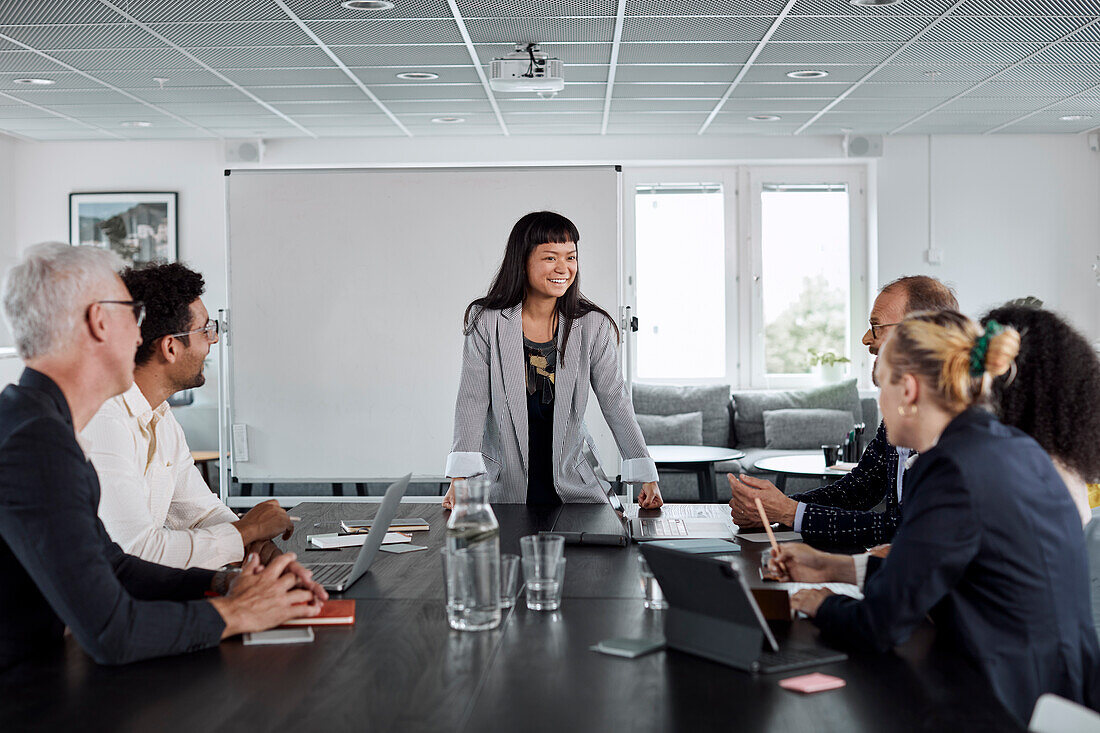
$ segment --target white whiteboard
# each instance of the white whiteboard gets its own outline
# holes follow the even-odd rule
[[[554,210],[572,219],[580,231],[579,255],[581,291],[615,317],[619,303],[621,217],[619,173],[611,166],[595,168],[244,170],[227,175],[228,380],[228,422],[247,425],[248,461],[233,456],[232,472],[241,481],[358,481],[388,479],[408,472],[427,477],[442,476],[450,447],[462,349],[462,316],[467,303],[484,294],[500,263],[512,224],[529,211]],[[606,469],[614,476],[620,457],[592,394],[586,420]]]

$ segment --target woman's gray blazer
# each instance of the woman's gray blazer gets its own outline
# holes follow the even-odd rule
[[[528,460],[528,417],[520,304],[505,310],[488,309],[470,314],[476,323],[465,339],[462,370],[457,400],[452,450],[446,461],[446,477],[463,477],[485,474],[491,483],[491,501],[521,503],[526,500]],[[656,467],[647,450],[621,373],[614,330],[606,317],[596,311],[571,322],[567,350],[556,369],[552,451],[555,489],[564,502],[605,502],[602,488],[582,453],[583,442],[592,443],[583,419],[591,385],[623,458],[622,473],[624,482],[637,483],[657,480]],[[564,330],[558,332],[559,353]]]

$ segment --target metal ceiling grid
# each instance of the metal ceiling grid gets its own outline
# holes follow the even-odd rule
[[[1060,16],[1092,16],[1100,14],[1100,2],[1096,0],[970,0],[957,14],[962,16],[977,15]]]
[[[957,0],[910,0],[894,5],[869,8],[853,6],[846,0],[799,0],[793,14],[803,16],[827,15],[850,16],[862,18],[877,16],[927,16],[929,20],[941,15],[949,9]]]
[[[403,20],[389,19],[345,21],[303,21],[321,41],[333,48],[351,45],[376,44],[399,44],[428,45],[440,43],[462,44],[463,40],[453,19],[432,18]]]
[[[623,43],[620,52],[619,63],[711,63],[744,64],[752,53],[757,44],[748,42],[726,43],[711,43],[681,43],[667,44],[645,43]]]
[[[662,15],[679,16],[701,15],[706,16],[777,16],[786,4],[785,0],[754,0],[750,3],[740,0],[626,0],[626,16],[658,16]]]
[[[470,64],[463,67],[443,66],[429,66],[421,64],[408,64],[388,67],[350,67],[356,76],[369,85],[398,81],[397,74],[414,71],[419,72],[428,72],[438,74],[438,82],[478,82],[478,77]],[[569,78],[573,78],[572,70]]]
[[[333,68],[297,69],[241,69],[223,70],[221,74],[243,87],[286,85],[294,86],[303,85],[348,85],[348,80],[345,74],[339,69]],[[389,79],[395,78],[391,73]]]
[[[1080,65],[1026,64],[1008,71],[998,78],[1008,81],[1047,82],[1070,81],[1089,81],[1100,82],[1100,65]]]
[[[1043,44],[1033,43],[1018,43],[1014,44],[985,42],[981,43],[944,43],[930,44],[918,42],[903,51],[893,62],[903,64],[922,64],[929,65],[954,64],[1012,64],[1043,49]]]
[[[939,64],[907,64],[891,63],[878,70],[873,77],[873,83],[898,82],[939,83],[962,82],[972,83],[980,81],[1005,68],[1006,64],[977,64],[944,66]]]
[[[492,108],[487,99],[454,100],[447,100],[442,103],[435,100],[388,100],[387,105],[394,113],[399,115],[422,112],[428,110],[436,114],[441,114],[436,110],[441,104],[445,104],[447,110],[452,113],[464,114],[469,113],[481,113],[488,114],[492,113]],[[501,103],[501,108],[507,108],[507,104]]]
[[[625,17],[624,22],[622,40],[626,42],[680,42],[688,40],[694,41],[731,42],[758,42],[768,30],[773,19],[766,17]]]
[[[457,0],[457,6],[462,16],[468,19],[479,18],[559,17],[614,17],[616,13],[616,0]]]
[[[1010,97],[998,98],[971,96],[967,96],[953,102],[948,109],[953,112],[990,111],[1011,111],[1017,114],[1028,112],[1047,105],[1053,105],[1062,101],[1063,97],[1058,96],[1050,97]]]
[[[567,65],[575,62],[609,64],[611,49],[611,42],[606,43],[563,43],[557,44],[550,48],[552,56],[559,58]],[[505,55],[515,49],[511,44],[490,44],[477,44],[475,48],[482,63],[487,66],[493,58]],[[411,54],[415,57],[415,49]],[[626,46],[624,43],[624,54]]]
[[[540,43],[548,47],[557,48],[557,44],[590,42],[611,43],[615,18],[560,18],[536,17],[532,18],[498,18],[488,19],[466,18],[466,24],[472,41],[476,44],[523,43]]]
[[[463,44],[452,44],[446,45],[434,44],[422,46],[343,46],[332,49],[344,63],[351,68],[401,65],[416,70],[441,64],[450,65],[464,65],[470,68],[470,58]]]
[[[64,63],[94,75],[99,71],[109,70],[114,71],[143,71],[169,67],[176,68],[200,68],[198,64],[168,47],[145,49],[119,50],[59,51],[49,55]],[[41,59],[41,65],[46,72],[50,66],[57,67],[46,59]]]
[[[284,66],[293,68],[333,66],[330,58],[316,45],[290,47],[246,47],[224,48],[191,48],[187,50],[204,64],[215,69],[240,68],[279,68]]]
[[[616,98],[612,111],[635,112],[652,111],[710,112],[714,105],[714,100],[705,98],[689,99],[663,99],[656,101],[645,99]]]
[[[293,22],[259,22],[220,24],[198,23],[151,23],[147,26],[154,32],[163,36],[176,45],[187,48],[200,48],[254,46],[298,46],[311,44],[311,39]],[[153,37],[148,31],[144,31],[147,36]]]
[[[1000,42],[1019,43],[1051,43],[1082,26],[1081,18],[1072,17],[949,17],[926,35],[921,41],[952,43],[965,42],[980,43],[995,39]]]
[[[37,49],[45,51],[95,49],[142,48],[164,48],[163,43],[134,25],[123,23],[106,25],[28,26],[0,26],[0,32]]]
[[[792,14],[780,26],[772,38],[772,43],[781,42],[893,42],[899,44],[907,41],[919,32],[928,21],[922,19],[900,16],[868,16],[855,19],[848,17],[797,17]],[[801,4],[796,3],[795,10]]]
[[[225,82],[213,73],[201,68],[191,69],[165,69],[130,71],[100,71],[96,73],[96,78],[106,83],[128,90],[137,94],[144,94],[144,90],[158,90],[162,87],[154,78],[166,79],[163,87],[168,90],[184,90],[196,87],[206,87],[225,86]],[[94,89],[103,87],[84,78],[83,85],[79,88]]]
[[[615,90],[615,99],[636,99],[640,98],[651,99],[689,99],[689,98],[718,100],[725,90],[725,85],[680,85],[658,84],[640,84],[636,85],[618,85]]]
[[[758,59],[758,63],[779,64],[807,64],[811,68],[821,64],[853,64],[876,65],[882,62],[900,47],[900,44],[891,42],[867,43],[824,43],[784,42],[782,43],[769,43],[763,50]]]
[[[754,64],[747,73],[742,83],[747,84],[767,82],[784,84],[793,83],[804,83],[787,77],[788,73],[807,69],[809,65],[803,64],[777,65],[768,65]],[[858,80],[871,71],[874,67],[870,65],[819,65],[811,67],[815,70],[820,70],[828,72],[828,77],[818,80],[814,80],[814,84],[828,89],[834,85],[841,85],[846,86]]]
[[[228,2],[221,0],[174,0],[170,4],[157,0],[111,0],[117,7],[142,22],[147,23],[186,21],[206,23],[252,22],[263,21],[285,21],[286,17],[279,8],[268,0],[235,0]]]
[[[42,24],[84,24],[117,22],[117,15],[94,0],[77,0],[61,3],[50,0],[16,0],[7,4],[0,19],[5,25]]]
[[[451,99],[485,99],[480,82],[471,84],[459,84],[447,85],[443,88],[437,87],[386,85],[377,85],[372,88],[374,92],[381,100],[410,100],[415,99],[428,100],[444,98]]]
[[[324,20],[335,20],[346,21],[369,20],[380,18],[407,18],[412,19],[435,18],[452,18],[446,0],[397,0],[394,10],[385,12],[353,10],[342,7],[340,3],[327,0],[287,0],[287,5],[296,16],[305,22]]]
[[[657,64],[645,65],[620,63],[617,67],[616,83],[626,83],[638,81],[647,81],[669,83],[702,81],[727,83],[740,69],[740,64],[725,64],[703,65],[694,64],[666,65]],[[572,79],[574,69],[569,69],[568,73]]]

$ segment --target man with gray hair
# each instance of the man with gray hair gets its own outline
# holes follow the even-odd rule
[[[81,645],[98,663],[115,664],[208,647],[233,634],[268,629],[295,617],[315,616],[327,595],[290,553],[278,557],[265,567],[251,554],[238,577],[210,570],[173,570],[125,554],[108,536],[96,513],[101,493],[96,473],[75,437],[106,400],[129,389],[145,306],[132,300],[117,271],[121,262],[107,250],[52,243],[32,247],[5,278],[0,298],[19,353],[27,366],[19,381],[0,392],[0,669],[59,644],[66,626]],[[208,589],[228,595],[203,600]]]
[[[903,499],[903,479],[911,453],[909,449],[895,447],[888,442],[884,423],[880,423],[876,434],[851,472],[834,483],[800,494],[785,496],[771,481],[743,475],[738,479],[731,474],[727,475],[731,488],[731,514],[740,527],[760,526],[754,499],[760,499],[769,518],[792,527],[807,539],[827,544],[846,546],[889,544],[900,524]],[[935,278],[919,275],[898,278],[882,288],[873,305],[862,342],[876,359],[891,330],[912,313],[926,311],[959,310],[956,297],[949,287]],[[884,511],[873,511],[880,503],[885,503]]]

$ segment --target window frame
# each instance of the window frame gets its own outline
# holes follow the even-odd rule
[[[762,166],[744,167],[743,172],[748,210],[742,220],[744,226],[741,232],[749,260],[746,271],[751,273],[748,282],[749,339],[743,357],[749,365],[748,387],[762,389],[788,389],[814,386],[816,382],[811,374],[797,375],[767,375],[765,365],[763,295],[762,193],[765,184],[847,184],[849,196],[849,340],[846,356],[851,360],[846,378],[858,377],[861,383],[868,368],[867,353],[860,342],[869,309],[867,285],[870,266],[867,237],[866,168],[858,165],[823,165],[819,166]]]
[[[868,166],[864,163],[834,163],[818,165],[768,165],[680,166],[623,168],[623,236],[622,304],[644,324],[646,314],[637,312],[636,188],[640,185],[703,183],[721,185],[724,196],[726,376],[715,378],[639,378],[637,374],[637,341],[633,333],[626,337],[628,380],[654,384],[701,385],[727,383],[734,389],[784,389],[815,386],[813,375],[765,375],[764,348],[761,216],[761,193],[764,184],[846,183],[849,191],[849,251],[850,335],[847,357],[852,360],[847,378],[858,377],[861,388],[869,385],[870,359],[860,340],[866,328],[866,316],[869,311],[875,263],[870,238],[873,233],[868,205]]]
[[[718,377],[668,378],[639,378],[637,372],[637,337],[631,333],[626,343],[629,349],[630,380],[651,384],[698,385],[729,383],[736,386],[740,377],[739,333],[729,327],[731,319],[735,319],[739,305],[739,273],[740,263],[735,251],[731,254],[730,244],[738,242],[738,183],[736,167],[692,167],[662,167],[625,169],[623,178],[624,220],[624,266],[622,288],[624,296],[623,304],[631,307],[631,314],[644,323],[644,314],[637,313],[637,248],[636,225],[636,188],[641,185],[654,185],[695,183],[720,185],[723,193],[723,232],[725,252],[725,347],[726,375]]]

